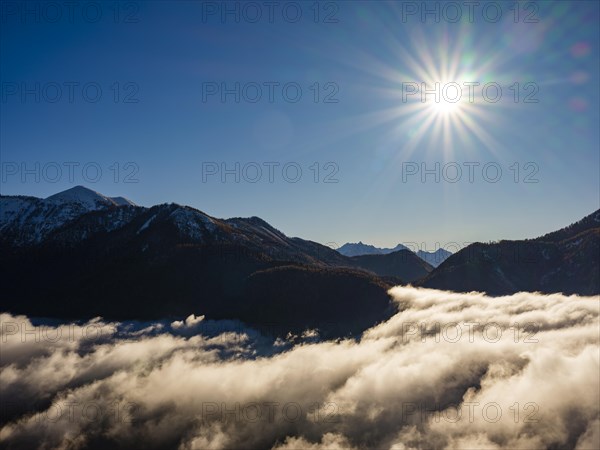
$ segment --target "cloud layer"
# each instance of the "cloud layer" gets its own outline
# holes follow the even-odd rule
[[[0,395],[2,406],[0,445],[7,448],[112,448],[229,449],[233,448],[312,449],[481,449],[600,448],[600,373],[599,298],[528,293],[492,298],[479,293],[462,294],[398,286],[390,291],[400,311],[387,321],[366,331],[360,340],[315,342],[315,331],[273,343],[234,322],[212,323],[193,315],[181,321],[143,324],[108,323],[98,319],[86,324],[35,325],[27,318],[1,314]]]

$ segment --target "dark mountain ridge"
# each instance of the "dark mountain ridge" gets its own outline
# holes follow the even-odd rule
[[[0,215],[0,274],[3,293],[2,310],[14,313],[69,319],[89,318],[100,315],[108,319],[158,319],[167,317],[180,318],[194,312],[215,319],[239,319],[251,325],[260,326],[263,321],[276,318],[272,311],[284,311],[278,317],[279,325],[292,331],[329,326],[352,310],[360,313],[357,319],[344,322],[334,329],[321,329],[323,333],[355,334],[392,314],[387,292],[390,285],[375,275],[362,270],[350,259],[325,246],[298,238],[290,238],[260,218],[216,219],[197,209],[176,204],[163,204],[148,208],[127,204],[116,204],[93,192],[87,193],[78,187],[76,200],[69,194],[63,205],[34,198],[0,197],[0,206],[9,213]]]
[[[408,250],[400,250],[395,252],[384,254],[379,254],[355,256],[351,258],[358,266],[371,271],[376,274],[383,277],[397,277],[409,282],[413,282],[426,276],[433,270],[432,266],[420,258],[414,253]]]
[[[463,292],[474,291],[482,291],[492,295],[504,295],[522,291],[538,291],[543,293],[562,292],[566,294],[595,295],[600,294],[600,209],[582,219],[560,230],[546,234],[534,239],[509,241],[505,240],[495,243],[474,243],[451,256],[437,268],[417,284],[425,287]]]

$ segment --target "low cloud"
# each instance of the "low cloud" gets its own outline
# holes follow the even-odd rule
[[[360,340],[318,341],[317,330],[309,330],[302,336],[274,342],[234,321],[212,322],[194,314],[181,321],[149,323],[108,323],[99,318],[85,324],[40,324],[22,316],[0,315],[0,399],[2,406],[0,444],[6,448],[99,448],[193,449],[270,448],[279,450],[304,449],[514,449],[569,448],[583,450],[600,448],[600,359],[599,312],[600,298],[527,293],[491,298],[479,293],[462,294],[398,286],[389,292],[398,304],[398,314],[365,332]]]

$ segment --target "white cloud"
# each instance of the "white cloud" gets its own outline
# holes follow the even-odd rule
[[[168,327],[151,324],[125,331],[123,324],[96,322],[73,327],[73,338],[35,340],[23,330],[43,333],[26,318],[1,315],[0,400],[10,403],[4,416],[11,419],[0,428],[0,443],[9,448],[96,448],[104,447],[205,449],[209,448],[340,449],[345,448],[438,449],[600,448],[600,423],[599,298],[523,293],[493,299],[479,293],[461,294],[399,286],[390,291],[400,310],[389,320],[367,331],[359,342],[347,340],[298,344],[284,352],[258,356],[250,333],[228,327],[219,334],[202,334],[203,317],[193,315]],[[92,339],[81,331],[92,326],[107,331]]]

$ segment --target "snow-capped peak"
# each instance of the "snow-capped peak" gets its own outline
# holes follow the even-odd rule
[[[108,206],[115,206],[119,205],[116,201],[106,196],[83,186],[77,186],[50,196],[45,199],[46,202],[56,204],[73,203],[77,203],[89,210],[93,210]]]
[[[111,198],[83,186],[76,186],[43,199],[34,197],[0,196],[0,228],[5,236],[9,236],[12,241],[18,245],[40,242],[50,233],[69,222],[89,212],[122,206],[136,206],[134,203],[122,197]]]

